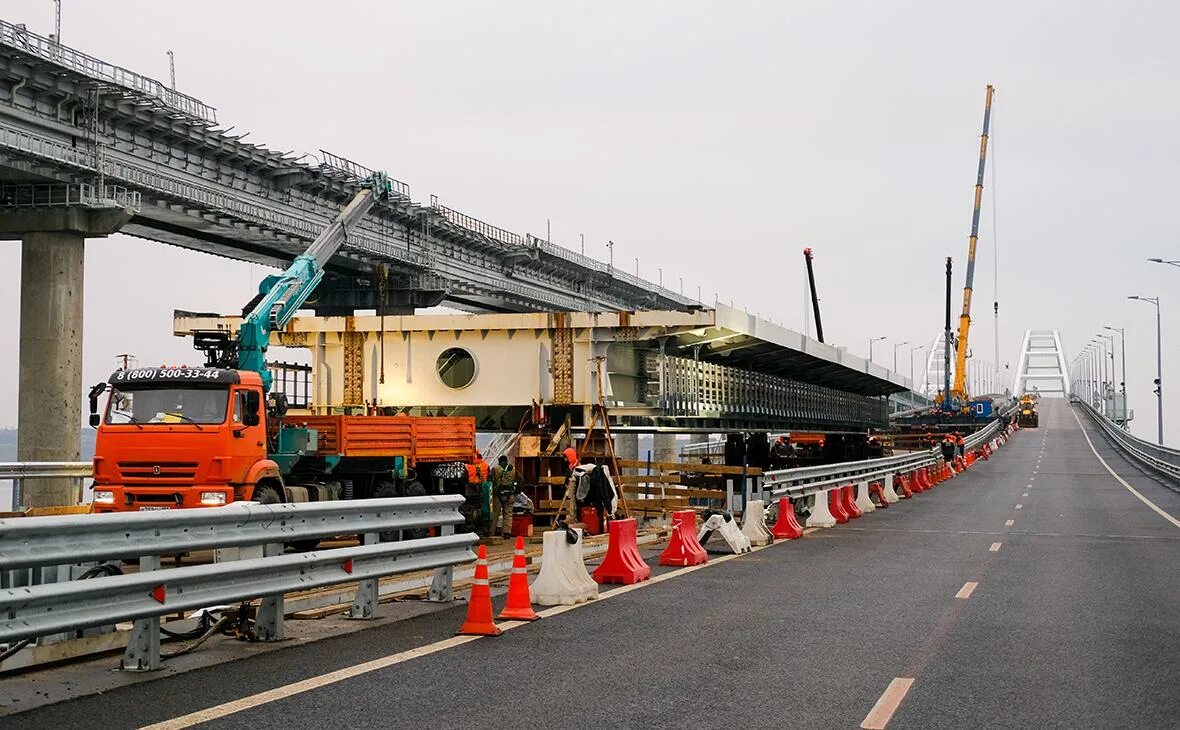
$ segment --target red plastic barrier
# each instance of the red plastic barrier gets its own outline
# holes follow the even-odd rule
[[[873,494],[877,495],[877,499],[876,506],[881,509],[889,508],[890,504],[884,495],[884,488],[882,484],[883,483],[873,482],[869,485],[870,499]]]
[[[779,501],[778,518],[771,532],[772,536],[777,539],[796,539],[802,537],[803,529],[796,519],[795,512],[792,502],[788,497],[781,497]]]
[[[924,467],[916,472],[918,482],[921,484],[924,491],[933,488],[934,482],[931,480],[928,468]]]
[[[900,487],[902,490],[901,498],[912,498],[914,491],[910,476],[901,474],[895,475],[895,485]]]
[[[842,495],[843,503],[845,510],[849,517],[854,519],[862,517],[862,512],[855,502],[856,494],[856,485],[850,485],[840,489]]]
[[[637,543],[637,526],[634,518],[609,521],[608,528],[608,549],[603,561],[593,574],[594,580],[599,583],[611,583],[632,584],[651,578],[651,568],[643,560],[639,553]]]
[[[839,487],[829,490],[827,493],[829,500],[829,510],[838,523],[841,524],[848,522],[850,518],[844,507],[842,496],[842,491]]]
[[[923,481],[920,470],[916,470],[906,475],[906,480],[908,488],[914,493],[920,493],[928,490],[929,486]]]
[[[706,562],[708,555],[697,539],[696,522],[696,512],[692,510],[672,512],[672,532],[669,544],[659,557],[659,564],[669,566],[690,566]]]

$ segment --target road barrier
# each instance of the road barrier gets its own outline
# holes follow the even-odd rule
[[[254,629],[262,640],[277,640],[283,637],[283,596],[286,592],[358,581],[352,616],[366,618],[375,616],[379,577],[436,568],[430,599],[451,600],[453,566],[471,562],[476,535],[454,535],[454,525],[462,523],[462,496],[449,495],[312,503],[263,505],[246,501],[216,508],[156,512],[28,517],[0,520],[0,571],[9,571],[6,588],[0,589],[0,642],[10,642],[134,620],[135,627],[121,666],[128,669],[157,669],[160,665],[160,617],[166,614],[262,598]],[[138,573],[18,586],[20,570],[92,564],[128,558],[139,559]],[[202,549],[246,548],[247,558],[204,565],[161,568],[161,557]],[[284,544],[352,534],[363,535],[364,545],[284,555]],[[440,531],[436,537],[381,543],[377,534],[432,526]]]
[[[696,524],[696,513],[693,509],[674,512],[672,516],[672,531],[668,545],[659,557],[659,564],[666,566],[678,566],[682,567],[696,565],[707,561],[707,554],[697,537]]]
[[[586,570],[583,553],[583,531],[579,528],[570,528],[543,532],[543,550],[540,572],[531,587],[533,602],[543,606],[571,605],[598,598],[599,587]]]
[[[1130,458],[1157,473],[1180,482],[1180,450],[1174,449],[1149,442],[1134,436],[1086,402],[1076,398],[1071,398],[1071,403],[1080,406],[1102,430],[1113,445]]]
[[[631,584],[651,578],[651,570],[639,554],[637,542],[637,524],[634,518],[611,520],[608,527],[608,550],[602,562],[593,574],[593,579],[598,583],[612,583]]]

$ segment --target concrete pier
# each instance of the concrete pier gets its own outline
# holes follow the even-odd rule
[[[653,440],[653,451],[652,460],[658,462],[677,462],[680,460],[679,451],[679,447],[676,434],[670,433],[655,433]]]
[[[19,461],[78,461],[80,457],[80,430],[82,426],[82,359],[85,238],[109,235],[131,219],[132,210],[104,207],[63,206],[0,210],[0,238],[22,239],[17,457]],[[20,506],[57,506],[78,504],[81,494],[78,485],[69,479],[44,479],[25,483]]]

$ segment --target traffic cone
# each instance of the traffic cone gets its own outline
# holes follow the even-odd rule
[[[532,621],[541,617],[531,607],[530,591],[527,576],[527,565],[524,550],[524,544],[523,537],[518,536],[515,547],[512,571],[509,581],[506,606],[496,618],[500,620],[517,620]]]
[[[485,545],[480,545],[479,550],[466,620],[457,633],[461,635],[476,635],[497,636],[501,634],[502,630],[494,624],[488,577],[486,550]]]

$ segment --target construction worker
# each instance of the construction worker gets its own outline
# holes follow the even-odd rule
[[[954,434],[948,432],[944,437],[940,447],[943,459],[949,463],[954,459],[956,452],[956,443]]]
[[[492,510],[488,463],[483,458],[481,453],[477,450],[475,460],[466,466],[468,484],[480,495],[481,515],[486,515],[490,517]],[[471,495],[471,490],[466,493]]]
[[[501,455],[498,460],[497,466],[492,469],[490,482],[493,501],[493,514],[491,535],[499,534],[505,537],[509,537],[511,532],[512,504],[519,481],[519,475],[509,461],[507,455]]]
[[[965,441],[963,436],[958,432],[956,432],[955,435],[956,452],[959,457],[964,457]]]

